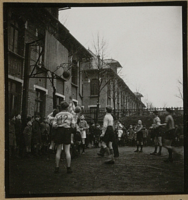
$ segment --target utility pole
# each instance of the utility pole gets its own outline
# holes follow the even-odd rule
[[[56,92],[56,87],[54,85],[54,75],[55,77],[54,73],[51,73],[52,77],[52,81],[51,84],[52,82],[53,94],[53,109],[56,109],[57,103],[56,98],[56,94],[55,96]]]
[[[28,76],[30,67],[30,54],[31,50],[30,43],[28,43],[26,44],[25,53],[25,58],[24,75],[23,88],[22,105],[22,125],[23,127],[21,128],[24,128],[27,122],[26,123],[27,116],[28,100],[28,94],[29,80]]]
[[[98,123],[99,109],[100,94],[100,56],[99,55],[97,56],[98,60],[98,65],[97,76],[98,84],[98,88],[97,92],[98,90],[97,101],[97,105],[96,114],[96,118],[95,122]]]

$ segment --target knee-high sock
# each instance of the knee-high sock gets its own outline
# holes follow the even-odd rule
[[[172,159],[172,149],[168,149],[169,155],[169,159]]]
[[[104,149],[107,155],[110,155],[110,151],[108,147],[105,147]]]
[[[57,150],[55,159],[56,163],[56,167],[59,167],[59,164],[61,155],[61,151],[58,151]]]
[[[100,152],[99,153],[103,155],[105,154],[105,150],[102,146],[100,149]]]
[[[158,146],[156,144],[154,152],[157,153],[157,148]]]
[[[114,153],[113,149],[110,149],[110,159],[114,160]]]
[[[66,152],[66,157],[67,163],[67,167],[70,167],[71,165],[71,156],[70,152]]]
[[[162,146],[160,146],[159,148],[159,152],[160,154],[162,150]]]
[[[85,152],[85,144],[82,144],[82,150],[83,148],[82,152]]]

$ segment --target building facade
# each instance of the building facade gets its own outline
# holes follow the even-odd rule
[[[140,96],[133,93],[121,77],[117,74],[118,68],[122,68],[119,62],[113,59],[106,59],[102,60],[94,54],[89,50],[93,56],[92,57],[89,62],[82,64],[83,70],[83,103],[85,111],[86,116],[89,121],[95,121],[96,114],[97,110],[97,104],[99,104],[99,109],[100,114],[99,115],[100,121],[104,115],[105,107],[110,104],[113,108],[115,116],[119,117],[128,113],[131,113],[126,111],[131,110],[140,110],[145,108],[145,106],[141,100],[142,95]]]
[[[5,73],[8,84],[8,110],[9,116],[20,113],[24,119],[28,115],[33,116],[37,114],[43,117],[52,112],[53,108],[63,100],[69,101],[70,96],[74,103],[82,105],[83,91],[82,80],[81,63],[82,63],[91,57],[90,53],[80,44],[58,20],[58,8],[54,8],[18,7],[20,8],[7,6],[5,14],[5,37],[8,36],[5,40],[5,62]]]

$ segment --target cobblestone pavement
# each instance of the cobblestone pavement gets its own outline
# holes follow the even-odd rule
[[[120,156],[116,160],[115,165],[104,165],[105,157],[98,157],[97,154],[100,148],[92,148],[86,149],[86,153],[72,160],[72,164],[73,174],[66,174],[66,163],[64,153],[60,165],[60,174],[54,174],[55,157],[54,153],[50,155],[50,160],[46,160],[46,156],[35,157],[22,159],[13,159],[10,161],[9,176],[9,190],[10,194],[40,194],[63,193],[61,194],[70,193],[103,193],[118,192],[131,193],[144,192],[181,193],[184,189],[184,174],[183,151],[183,147],[177,147],[176,150],[182,155],[172,163],[164,163],[163,161],[167,156],[167,150],[163,148],[162,156],[153,156],[148,154],[153,151],[154,147],[144,147],[143,153],[134,153],[135,147],[119,147]]]

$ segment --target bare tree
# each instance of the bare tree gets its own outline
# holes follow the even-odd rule
[[[105,62],[106,53],[107,49],[107,43],[103,37],[98,33],[97,32],[96,38],[93,39],[93,48],[94,52],[97,57],[97,58],[95,61],[95,66],[97,70],[98,89],[97,100],[96,118],[96,123],[98,122],[99,108],[101,92],[110,82],[114,82],[115,79],[118,79],[112,74],[115,72],[111,72],[109,68]],[[114,87],[114,92],[115,90],[115,84]],[[115,96],[115,93],[114,94]]]
[[[154,107],[152,102],[147,99],[149,98],[145,98],[144,101],[145,104],[147,109],[155,108]]]
[[[164,102],[163,104],[163,108],[167,107],[168,103],[167,105],[167,102]]]
[[[177,89],[178,87],[178,94],[175,95],[176,97],[182,100],[184,100],[183,95],[183,85],[182,81],[178,80],[177,79],[178,84]]]

